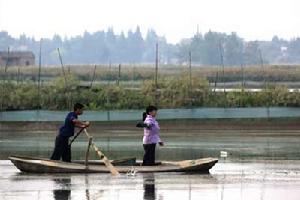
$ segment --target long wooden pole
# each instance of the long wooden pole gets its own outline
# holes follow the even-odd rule
[[[103,160],[103,161],[106,166],[110,171],[112,175],[119,175],[119,172],[117,170],[111,163],[108,159],[102,152],[98,147],[97,149],[97,147],[93,141],[92,140],[91,145],[94,149],[101,160]],[[85,128],[84,131],[88,138],[92,138],[91,137]]]

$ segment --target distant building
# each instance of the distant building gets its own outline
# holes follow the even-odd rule
[[[32,53],[34,52],[26,51],[13,51],[9,52],[9,53],[4,51],[0,51],[0,66],[31,66],[35,65],[35,55]]]

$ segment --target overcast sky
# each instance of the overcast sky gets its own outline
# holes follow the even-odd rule
[[[156,30],[158,34],[166,36],[168,41],[173,43],[177,42],[182,38],[190,37],[196,32],[198,24],[200,32],[206,32],[210,30],[230,33],[235,32],[247,40],[261,39],[262,40],[270,40],[276,33],[279,37],[286,38],[291,38],[300,36],[300,0],[190,0],[79,0],[0,0],[0,30],[7,30],[12,36],[17,36],[23,33],[34,36],[38,39],[41,37],[52,37],[54,33],[63,36],[72,36],[81,34],[86,30],[90,32],[94,32],[98,30],[105,30],[109,27],[113,27],[118,34],[121,30],[135,29],[138,24],[144,35],[149,27]]]

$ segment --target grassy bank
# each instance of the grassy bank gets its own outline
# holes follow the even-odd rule
[[[47,81],[42,81],[38,87],[37,67],[22,68],[20,73],[16,67],[10,67],[5,76],[2,72],[2,81],[0,81],[0,87],[3,92],[0,98],[0,110],[30,110],[39,108],[49,110],[69,110],[74,102],[81,102],[87,105],[87,109],[92,110],[139,109],[144,109],[147,105],[152,104],[158,105],[159,108],[184,108],[207,107],[257,107],[280,106],[290,106],[294,107],[300,105],[300,92],[289,93],[288,86],[281,85],[279,81],[300,81],[300,67],[296,66],[266,66],[262,68],[255,66],[242,69],[239,67],[225,67],[224,76],[219,67],[193,67],[191,77],[186,67],[180,66],[165,66],[159,69],[159,76],[157,86],[153,80],[154,74],[154,69],[149,66],[123,66],[120,78],[118,68],[114,67],[110,68],[106,66],[102,66],[96,69],[94,77],[93,72],[93,66],[71,66],[64,77],[61,74],[61,69],[57,67],[43,68],[41,73],[44,78],[47,77]],[[221,81],[243,81],[253,80],[260,81],[263,87],[263,92],[251,92],[242,90],[242,92],[214,92],[212,81],[214,81],[218,87]],[[246,87],[243,82],[239,82],[235,87],[242,89]],[[23,80],[22,77],[31,76],[32,78]],[[94,80],[93,84],[91,88],[91,80]]]
[[[289,81],[291,82],[296,81],[300,81],[300,65],[274,65],[254,66],[246,66],[242,67],[238,66],[226,66],[224,69],[224,75],[221,66],[202,66],[192,65],[192,76],[204,78],[212,82],[218,81],[221,82],[229,82],[238,81],[242,82],[243,80],[252,81],[261,81],[276,82]],[[65,65],[65,72],[75,74],[80,81],[92,81],[95,72],[95,81],[106,81],[108,80],[116,82],[119,78],[119,70],[118,65],[97,65],[96,71],[94,65]],[[120,74],[120,81],[133,81],[154,80],[155,70],[154,65],[138,64],[133,65],[128,64],[121,65]],[[2,71],[0,75],[0,79],[5,79],[24,81],[38,81],[38,72],[39,70],[37,66],[30,66],[28,67],[9,67],[5,75]],[[182,73],[189,71],[189,67],[185,65],[159,65],[158,75],[160,78],[167,77],[176,77],[181,76]],[[41,77],[45,82],[50,81],[63,74],[61,66],[52,66],[50,67],[42,67],[41,72]]]

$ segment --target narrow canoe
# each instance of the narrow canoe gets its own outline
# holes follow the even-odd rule
[[[14,156],[10,156],[9,159],[19,170],[23,172],[36,173],[110,173],[109,169],[101,162],[98,163],[92,162],[89,163],[88,167],[83,164],[78,163],[69,163],[65,162],[39,158],[28,157]],[[211,168],[218,162],[218,159],[212,158],[202,158],[200,159],[192,160],[188,160],[173,162],[163,161],[154,166],[141,166],[141,162],[137,162],[134,164],[126,165],[122,164],[122,165],[115,164],[116,169],[121,173],[127,173],[130,171],[134,171],[138,173],[161,172],[181,172],[208,173]]]

